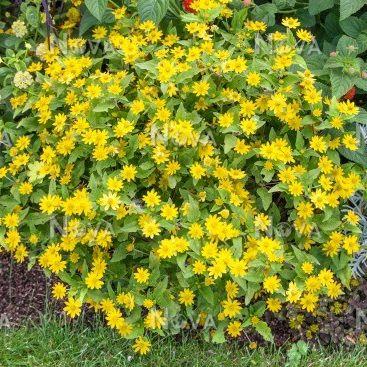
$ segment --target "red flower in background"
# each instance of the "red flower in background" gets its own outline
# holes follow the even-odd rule
[[[183,8],[186,12],[193,13],[195,13],[195,10],[191,8],[191,5],[194,0],[183,0],[182,4]]]
[[[349,100],[353,100],[356,94],[356,88],[353,86],[343,97],[343,99]]]

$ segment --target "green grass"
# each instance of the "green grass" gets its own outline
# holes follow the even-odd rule
[[[284,367],[288,361],[286,349],[266,349],[262,348],[252,351],[245,347],[236,344],[214,345],[183,336],[180,342],[171,337],[159,338],[154,341],[151,353],[146,357],[139,357],[132,352],[130,343],[121,339],[115,334],[101,325],[88,327],[80,323],[73,325],[67,324],[53,318],[45,318],[40,325],[30,325],[15,329],[0,329],[0,367],[105,367],[136,366],[173,367],[224,367],[228,366]],[[298,365],[288,363],[289,367],[300,366],[355,367],[367,367],[366,349],[359,347],[352,350],[334,350],[320,349],[310,350]]]

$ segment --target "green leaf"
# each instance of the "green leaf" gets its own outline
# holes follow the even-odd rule
[[[146,70],[151,72],[156,73],[157,62],[154,60],[150,60],[145,62],[139,63],[136,64],[136,67],[142,70]]]
[[[292,248],[297,259],[299,263],[303,263],[307,258],[307,254],[306,254],[300,250],[295,246],[292,246]]]
[[[246,294],[245,299],[245,304],[246,306],[249,305],[256,292],[261,288],[259,284],[254,283],[250,282],[248,282]]]
[[[338,150],[344,157],[353,162],[361,165],[365,168],[367,168],[367,164],[366,155],[358,151],[352,151],[345,148],[339,148]]]
[[[356,116],[351,118],[349,121],[352,122],[363,124],[367,125],[367,111],[361,108],[359,110],[359,114]]]
[[[39,22],[39,17],[40,11],[34,6],[28,6],[26,10],[26,15],[27,23],[33,27],[37,27]]]
[[[164,293],[167,289],[168,281],[168,276],[165,276],[163,280],[157,284],[157,285],[153,293],[153,297],[156,299],[158,299],[162,297]]]
[[[316,24],[316,17],[313,15],[311,15],[308,9],[309,8],[299,8],[295,14],[295,15],[299,20],[303,26],[308,28],[310,27],[314,27]]]
[[[207,287],[203,287],[200,289],[199,290],[200,293],[209,304],[214,305],[214,294],[212,290],[209,286],[205,286]]]
[[[365,22],[360,19],[357,17],[352,16],[344,20],[340,21],[340,26],[345,33],[349,36],[355,38],[357,38],[361,32],[362,32],[365,27]]]
[[[233,247],[232,245],[231,249],[235,258],[240,258],[242,254],[242,238],[240,237],[236,237],[238,238],[233,239]]]
[[[126,253],[125,246],[123,243],[116,248],[110,261],[111,263],[118,262],[125,258],[126,257]]]
[[[236,144],[237,140],[237,138],[233,135],[229,134],[225,136],[224,143],[224,153],[226,154],[232,150]]]
[[[137,231],[139,227],[138,226],[137,219],[134,217],[128,217],[124,220],[124,224],[122,230],[122,231],[126,233],[131,233]]]
[[[332,89],[332,94],[337,98],[339,98],[346,94],[355,84],[356,78],[342,73],[341,71],[334,71],[334,70],[330,73],[330,77]]]
[[[115,103],[113,102],[104,102],[99,104],[93,108],[93,112],[106,112],[110,109],[111,109],[115,107]]]
[[[85,11],[80,22],[79,29],[79,36],[83,35],[86,31],[97,24],[98,24],[98,20],[88,11]]]
[[[357,38],[357,42],[359,49],[359,53],[362,53],[366,51],[367,49],[367,35],[365,30],[364,32],[358,35]]]
[[[311,15],[315,15],[320,13],[325,10],[332,8],[334,5],[334,0],[310,0],[308,6],[309,12]]]
[[[224,328],[224,324],[220,324],[217,329],[214,333],[212,337],[212,342],[218,344],[225,343],[226,339],[225,340]]]
[[[270,193],[267,189],[263,188],[259,188],[258,190],[257,188],[257,194],[260,196],[264,210],[267,211],[270,206],[272,202],[272,193]]]
[[[258,6],[255,7],[252,14],[255,18],[256,20],[260,20],[266,22],[269,26],[273,26],[275,23],[275,14],[278,10],[275,4],[269,3],[265,4],[262,4]]]
[[[85,0],[85,4],[90,13],[97,19],[100,21],[102,21],[103,16],[107,8],[107,6],[108,0]]]
[[[272,333],[270,328],[265,321],[261,321],[254,325],[254,326],[257,332],[267,341],[272,341],[273,339]]]
[[[343,35],[339,40],[337,46],[337,50],[341,55],[350,56],[357,56],[359,51],[359,47],[357,41],[353,38]]]
[[[189,199],[190,208],[188,213],[187,218],[189,222],[194,222],[198,220],[200,218],[201,214],[197,201],[195,200],[190,196]]]
[[[154,21],[158,25],[166,14],[168,9],[169,0],[139,0],[137,5],[139,14],[143,21],[150,20]]]
[[[239,11],[235,11],[232,19],[231,26],[233,30],[238,30],[242,29],[244,23],[248,13],[248,9],[249,8],[245,7]]]
[[[358,78],[356,81],[356,87],[357,87],[365,91],[367,91],[367,80],[362,78]]]
[[[346,19],[347,18],[351,15],[355,13],[360,9],[367,3],[366,0],[340,0],[340,20]],[[323,0],[322,1],[319,2],[323,2]]]

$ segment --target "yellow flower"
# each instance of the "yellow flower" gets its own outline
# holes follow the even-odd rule
[[[80,316],[82,303],[78,300],[73,298],[69,298],[66,302],[65,305],[64,310],[69,317],[74,318],[79,315]]]
[[[28,255],[28,251],[27,249],[23,244],[19,244],[16,248],[14,255],[16,262],[21,263],[25,260]]]
[[[203,80],[204,81],[195,82],[193,85],[193,93],[198,96],[206,96],[208,93],[210,86],[208,82]]]
[[[7,214],[3,219],[3,221],[4,225],[8,228],[13,228],[18,226],[19,224],[19,215],[15,213],[10,213],[12,214]]]
[[[347,101],[343,101],[338,103],[337,108],[339,112],[348,116],[354,116],[358,114],[359,110],[359,109],[355,104],[355,103],[348,100]]]
[[[255,72],[249,72],[246,78],[247,83],[251,86],[253,86],[255,87],[259,85],[261,81],[261,77],[259,73]]]
[[[106,211],[110,209],[115,210],[117,210],[121,202],[119,197],[118,197],[116,193],[112,192],[108,192],[110,193],[105,194],[99,199],[99,203],[103,208]]]
[[[93,29],[93,38],[96,40],[100,40],[106,37],[107,33],[107,31],[103,26],[99,26]]]
[[[227,297],[231,299],[231,298],[235,298],[237,296],[239,289],[238,285],[236,283],[229,280],[226,283],[225,290],[226,288]]]
[[[150,299],[145,299],[143,303],[143,306],[148,309],[152,308],[154,305],[154,301]]]
[[[349,210],[344,218],[351,224],[353,225],[357,225],[359,223],[360,219],[360,218],[356,213],[351,210]]]
[[[164,219],[168,220],[172,220],[176,218],[178,215],[178,210],[175,206],[174,204],[166,204],[162,206],[161,211],[161,215]]]
[[[319,152],[323,153],[326,152],[327,148],[327,144],[323,137],[315,135],[315,136],[312,137],[310,141],[310,147],[316,151]]]
[[[23,182],[19,187],[19,193],[22,195],[28,195],[32,193],[33,189],[33,187],[31,183],[27,182]]]
[[[163,317],[163,312],[164,311],[160,310],[151,309],[148,313],[144,320],[144,324],[147,328],[155,330],[156,329],[161,329],[162,327],[166,322],[167,321],[165,317]]]
[[[267,303],[267,307],[270,311],[274,312],[278,312],[282,309],[281,302],[278,298],[268,298],[266,302]]]
[[[347,254],[351,255],[356,252],[359,251],[360,247],[359,240],[358,242],[358,237],[354,235],[349,235],[344,238],[343,244],[343,248],[346,250]]]
[[[59,208],[61,204],[61,199],[59,196],[55,195],[50,195],[49,193],[49,195],[42,197],[40,203],[40,208],[43,213],[52,214],[55,210]]]
[[[318,302],[318,296],[312,293],[306,293],[300,300],[301,307],[308,312],[312,312],[315,310],[317,302]]]
[[[139,267],[134,274],[134,277],[137,282],[141,284],[143,284],[147,283],[150,276],[149,270],[141,267]]]
[[[307,274],[311,274],[313,271],[314,267],[312,263],[308,262],[304,262],[301,267],[304,273]]]
[[[232,125],[234,120],[233,116],[230,112],[226,112],[228,113],[223,114],[218,117],[218,123],[221,127],[226,128]]]
[[[52,289],[52,296],[56,299],[62,299],[66,296],[66,292],[67,290],[65,285],[59,282],[55,284],[54,285]]]
[[[345,134],[343,137],[342,142],[345,147],[350,150],[354,151],[358,149],[358,140],[350,134]]]
[[[190,172],[193,178],[197,180],[198,180],[204,176],[205,174],[205,170],[203,166],[198,163],[196,163],[190,167]]]
[[[123,184],[121,180],[116,177],[110,177],[107,182],[107,186],[109,190],[118,192],[119,191],[122,189]]]
[[[137,172],[137,170],[135,166],[133,165],[127,165],[122,169],[121,173],[121,177],[125,180],[129,182],[134,180],[136,176]]]
[[[133,348],[135,352],[140,354],[143,355],[147,354],[150,350],[151,348],[151,344],[147,338],[139,336],[135,341]]]
[[[340,283],[335,282],[333,281],[327,285],[327,294],[330,298],[335,299],[339,297],[339,296],[343,294]]]
[[[242,309],[241,305],[239,301],[229,299],[222,302],[223,312],[223,313],[225,317],[233,318],[240,314]]]
[[[198,260],[194,262],[193,266],[193,270],[194,274],[199,275],[204,274],[206,271],[206,266],[202,261]]]
[[[158,235],[161,231],[160,226],[155,219],[148,216],[141,216],[139,219],[139,224],[143,233],[144,237],[152,238]]]
[[[288,28],[292,29],[300,26],[300,23],[298,19],[290,17],[287,17],[282,20],[282,24]]]
[[[227,327],[227,331],[230,336],[234,338],[239,336],[240,335],[243,328],[242,327],[241,323],[238,321],[231,321]]]
[[[189,236],[193,238],[194,239],[199,239],[203,237],[204,236],[204,232],[201,225],[198,223],[193,223],[190,227],[189,232]]]
[[[89,273],[88,272],[87,278],[86,276],[85,282],[88,288],[91,289],[99,289],[102,287],[103,283],[102,279],[101,281],[102,276],[103,275],[97,272],[93,271]]]
[[[255,227],[263,231],[267,230],[269,227],[271,223],[271,221],[269,217],[265,214],[261,213],[255,217],[254,223]]]
[[[287,297],[287,301],[292,302],[290,303],[295,303],[300,299],[302,292],[302,291],[298,289],[297,285],[293,282],[290,282],[289,285],[288,289],[286,292]]]
[[[159,205],[161,201],[160,197],[157,192],[154,189],[147,192],[147,194],[143,196],[143,200],[149,209],[150,208]]]
[[[280,289],[281,285],[279,277],[276,275],[272,275],[274,276],[269,276],[264,279],[263,286],[265,290],[269,293],[274,293],[278,290]]]
[[[327,269],[323,269],[319,272],[318,276],[319,282],[320,280],[321,285],[326,286],[333,282],[333,273],[331,270]]]
[[[186,306],[192,306],[194,302],[194,293],[189,289],[185,289],[179,292],[179,301],[180,303],[185,305]]]
[[[304,29],[298,29],[296,33],[298,38],[301,40],[306,42],[309,43],[313,40],[313,35],[308,31]]]

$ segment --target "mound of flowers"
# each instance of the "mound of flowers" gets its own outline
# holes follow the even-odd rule
[[[349,261],[359,249],[358,218],[354,213],[341,211],[342,206],[354,192],[364,188],[361,178],[362,167],[341,158],[338,149],[357,150],[358,142],[353,129],[353,119],[359,112],[354,103],[324,95],[297,49],[297,42],[312,42],[312,35],[299,27],[298,19],[284,18],[282,31],[269,34],[269,39],[257,37],[267,29],[263,22],[248,19],[246,10],[229,10],[226,1],[196,1],[185,4],[190,11],[185,28],[181,32],[171,25],[163,31],[151,21],[143,21],[125,8],[114,9],[115,21],[109,28],[100,26],[93,30],[95,40],[108,47],[93,54],[83,38],[69,38],[64,49],[47,38],[34,49],[23,49],[14,62],[14,54],[2,60],[12,70],[10,103],[14,120],[6,122],[2,130],[11,143],[2,147],[0,162],[0,184],[1,246],[20,262],[38,263],[61,280],[53,288],[53,297],[64,300],[66,314],[72,318],[79,316],[83,303],[104,314],[108,325],[125,338],[134,339],[134,350],[144,355],[150,348],[150,334],[178,333],[185,324],[174,320],[197,320],[203,334],[215,342],[239,336],[244,328],[253,328],[269,341],[272,335],[263,315],[266,311],[278,313],[287,303],[312,313],[323,298],[337,298],[350,283]]]

